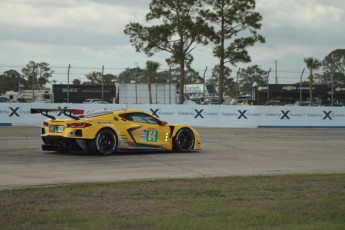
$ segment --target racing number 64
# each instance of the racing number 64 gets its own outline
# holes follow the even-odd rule
[[[147,138],[146,136],[147,141],[152,142],[157,142],[158,136],[158,131],[154,130],[147,130]]]

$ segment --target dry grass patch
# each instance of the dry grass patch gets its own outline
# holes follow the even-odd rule
[[[142,181],[95,184],[82,184],[44,188],[27,189],[0,191],[0,223],[1,229],[345,229],[345,174],[334,174],[330,175],[295,175],[273,176],[184,179]]]

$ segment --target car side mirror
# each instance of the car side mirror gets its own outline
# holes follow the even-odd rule
[[[164,126],[165,125],[169,123],[166,121],[162,121],[161,120],[160,125]]]

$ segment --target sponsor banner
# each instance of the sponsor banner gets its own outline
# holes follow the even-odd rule
[[[158,105],[154,104],[150,105],[136,104],[71,104],[63,103],[59,104],[47,103],[0,103],[0,125],[40,125],[45,118],[40,114],[30,114],[30,108],[73,109],[82,109],[87,113],[96,111],[105,110],[136,109],[143,110],[160,118],[171,123],[177,123],[203,127],[235,127],[239,128],[274,127],[324,127],[345,128],[345,107],[319,107],[297,106],[241,106],[219,105]],[[64,117],[61,113],[52,114],[52,115]]]
[[[87,113],[95,111],[106,110],[116,110],[125,109],[126,105],[111,104],[107,105],[99,104],[82,104],[52,103],[0,103],[0,123],[10,123],[13,125],[42,125],[43,120],[47,118],[40,114],[31,114],[30,112],[31,108],[64,109],[82,109]],[[66,117],[60,112],[52,112],[51,115],[63,118]]]

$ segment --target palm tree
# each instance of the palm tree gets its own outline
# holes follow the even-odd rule
[[[149,103],[152,104],[152,97],[151,86],[153,78],[153,74],[156,73],[160,65],[159,63],[152,61],[148,61],[146,62],[147,76],[147,80],[149,95]]]
[[[322,65],[321,61],[315,58],[309,57],[310,58],[305,58],[304,61],[306,64],[306,65],[310,72],[309,79],[309,88],[310,100],[310,104],[313,105],[313,96],[312,92],[313,78],[313,70],[315,70],[319,69]]]

